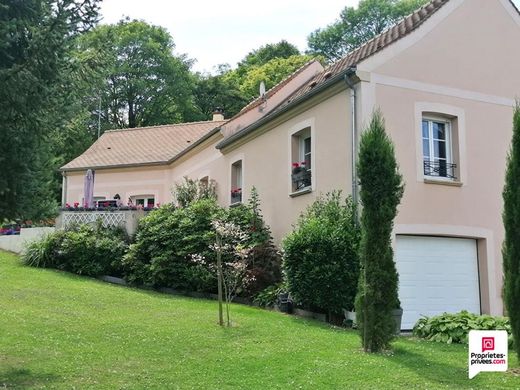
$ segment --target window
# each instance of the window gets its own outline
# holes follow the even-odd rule
[[[242,160],[238,160],[232,164],[231,169],[231,204],[242,203]]]
[[[423,117],[422,124],[422,138],[423,160],[423,169],[424,175],[430,177],[443,178],[452,180],[456,179],[456,165],[453,158],[452,129],[452,125],[450,120],[430,118]]]
[[[155,203],[155,199],[153,195],[139,195],[137,196],[132,196],[130,199],[130,203],[136,206],[150,207],[150,208],[154,207]]]
[[[311,188],[312,180],[312,146],[311,131],[309,127],[292,135],[292,154],[291,158],[292,164],[291,174],[292,192],[304,191]]]

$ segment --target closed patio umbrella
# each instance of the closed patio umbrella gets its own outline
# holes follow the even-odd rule
[[[94,207],[93,201],[94,187],[94,181],[95,173],[92,169],[88,169],[85,176],[84,181],[84,206],[90,208]]]

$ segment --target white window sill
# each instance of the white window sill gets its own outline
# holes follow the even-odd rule
[[[243,202],[242,201],[238,201],[236,202],[230,203],[229,207],[236,207],[243,204]]]
[[[427,176],[429,177],[424,177],[424,183],[427,184],[434,184],[441,185],[458,187],[462,187],[463,183],[457,180],[453,180],[444,178],[439,178],[432,176]]]
[[[289,196],[293,198],[294,197],[295,197],[310,193],[312,192],[312,187],[309,186],[294,192],[290,193]]]

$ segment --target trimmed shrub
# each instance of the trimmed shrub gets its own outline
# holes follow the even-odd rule
[[[511,327],[509,320],[505,317],[498,317],[487,315],[478,315],[470,313],[466,311],[462,311],[455,314],[445,313],[441,315],[430,317],[425,317],[418,320],[413,329],[413,334],[418,337],[433,341],[451,344],[452,343],[457,343],[468,344],[469,330],[507,330],[509,337],[509,343],[511,347],[513,341]]]
[[[393,223],[403,192],[402,177],[399,173],[392,142],[386,133],[384,121],[380,112],[376,111],[368,128],[363,134],[361,139],[358,166],[360,186],[360,199],[363,206],[361,220],[362,237],[360,250],[361,270],[356,304],[357,320],[364,350],[370,352],[377,352],[388,347],[395,334],[395,323],[391,312],[401,306],[398,297],[398,278],[391,244]]]
[[[216,284],[216,279],[210,270],[191,261],[191,256],[196,254],[203,256],[209,263],[215,263],[214,253],[210,250],[210,246],[214,241],[214,232],[211,225],[212,219],[224,212],[213,200],[205,199],[190,202],[186,207],[176,208],[171,205],[165,205],[151,212],[145,217],[140,220],[135,239],[123,261],[125,279],[131,284],[144,285],[156,287],[168,287],[180,290],[201,291],[215,292]]]
[[[514,113],[513,126],[513,138],[507,161],[506,179],[503,194],[504,203],[503,220],[505,231],[505,239],[502,250],[503,254],[504,288],[503,292],[505,307],[510,318],[512,330],[515,340],[516,350],[518,358],[520,359],[520,239],[519,241],[520,233],[520,105],[517,103]]]
[[[247,234],[247,237],[243,244],[251,249],[248,256],[248,275],[253,277],[253,281],[247,285],[241,295],[249,296],[253,296],[267,287],[280,282],[282,278],[281,269],[281,256],[274,244],[270,228],[266,225],[261,212],[259,195],[255,187],[253,187],[250,194],[250,198],[247,204],[242,204],[238,206],[230,208],[227,212],[226,220],[234,224]]]
[[[115,228],[104,228],[99,224],[95,226],[89,225],[74,226],[67,230],[59,230],[48,235],[43,238],[28,245],[22,257],[23,262],[28,265],[36,267],[54,268],[82,275],[91,276],[108,275],[121,276],[121,261],[128,247],[126,233],[123,229]]]
[[[330,314],[340,315],[343,308],[353,308],[359,271],[358,249],[360,237],[360,231],[355,220],[355,208],[350,198],[342,200],[340,192],[332,192],[323,197],[318,198],[306,211],[300,218],[296,227],[283,241],[283,268],[287,281],[287,286],[294,302],[308,309],[324,311]]]
[[[249,296],[281,280],[280,258],[271,238],[270,231],[263,221],[259,207],[258,195],[253,189],[250,203],[225,210],[218,205],[214,199],[196,199],[187,201],[186,206],[177,208],[171,205],[166,205],[151,212],[140,220],[135,239],[123,261],[125,278],[130,284],[158,287],[168,287],[184,291],[216,292],[217,287],[216,276],[211,267],[216,264],[216,254],[211,248],[215,241],[215,231],[211,223],[216,220],[234,223],[248,234],[243,246],[252,247],[248,257],[248,277],[254,276],[254,281],[247,285],[247,289],[238,291],[240,296]],[[204,258],[204,263],[194,261],[195,258]]]

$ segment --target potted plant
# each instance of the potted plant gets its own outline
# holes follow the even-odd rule
[[[242,189],[240,188],[236,188],[231,190],[231,199],[232,203],[236,203],[241,202],[242,198]]]
[[[403,310],[400,303],[399,298],[395,303],[395,306],[393,306],[397,308],[392,310],[392,316],[394,320],[395,324],[395,334],[398,335],[400,334],[402,320]]]
[[[307,187],[311,185],[311,176],[310,172],[306,167],[305,161],[300,163],[296,162],[292,164],[292,173],[291,175],[292,181],[295,185],[297,191],[298,190]]]

